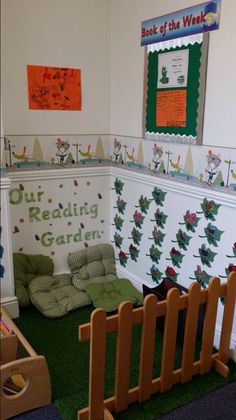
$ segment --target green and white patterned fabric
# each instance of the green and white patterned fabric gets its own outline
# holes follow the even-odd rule
[[[15,293],[18,299],[19,305],[23,307],[26,307],[30,305],[30,299],[28,291],[28,285],[32,279],[38,276],[52,276],[54,269],[54,265],[53,261],[50,257],[39,254],[35,255],[28,254],[22,253],[13,253],[14,282],[15,284]]]
[[[117,279],[115,265],[114,250],[112,244],[98,244],[100,245],[91,246],[72,253],[68,257],[68,264],[70,268],[72,275],[72,283],[78,290],[85,291],[86,286],[91,283],[102,283]]]
[[[112,312],[118,309],[119,305],[124,301],[128,301],[135,305],[143,305],[143,297],[142,293],[137,290],[128,279],[117,279],[115,280],[101,284],[95,283],[86,285],[86,291],[92,300],[93,304],[97,308],[103,308],[107,312]]]
[[[52,318],[60,317],[73,310],[91,304],[91,300],[87,294],[74,287],[71,282],[71,274],[59,274],[61,275],[47,276],[42,276],[34,278],[30,283],[28,287],[31,301],[36,307],[45,317]]]

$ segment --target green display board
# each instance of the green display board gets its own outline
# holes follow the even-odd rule
[[[191,136],[196,139],[202,136],[203,115],[205,95],[205,77],[206,71],[207,49],[203,42],[185,46],[156,51],[148,53],[147,68],[146,116],[146,122],[145,131],[151,133],[186,136]],[[195,142],[201,144],[201,138]],[[208,37],[207,39],[207,48],[208,46]]]

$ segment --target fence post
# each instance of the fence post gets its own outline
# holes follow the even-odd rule
[[[213,362],[212,356],[215,328],[216,319],[217,313],[218,302],[220,290],[220,279],[216,277],[212,277],[210,281],[208,289],[208,293],[206,311],[205,322],[203,334],[203,339],[200,357],[200,373],[201,375],[209,372],[212,366]]]
[[[227,288],[227,292],[225,302],[223,317],[221,335],[220,339],[219,354],[219,360],[224,363],[228,362],[229,355],[230,341],[232,329],[234,315],[236,296],[236,272],[231,272],[228,277]]]
[[[167,294],[165,325],[164,332],[164,338],[162,355],[161,372],[161,377],[160,375],[161,383],[161,392],[164,392],[170,390],[172,386],[172,380],[174,367],[174,363],[176,343],[177,328],[179,308],[180,293],[178,289],[174,288],[169,290]]]
[[[139,402],[144,401],[151,397],[152,374],[154,353],[154,349],[156,329],[156,317],[157,299],[155,295],[149,295],[144,298],[143,317],[142,337],[141,342],[140,360],[139,373]]]
[[[90,353],[90,366],[89,370],[90,374],[89,383],[89,420],[102,420],[104,413],[104,384],[105,362],[105,352],[106,330],[106,314],[104,310],[99,308],[92,313],[91,318],[91,330]]]
[[[129,387],[130,365],[131,342],[132,334],[132,316],[133,308],[130,302],[126,301],[119,305],[118,314],[118,331],[117,335],[116,356],[116,364],[115,387],[115,412],[119,412],[128,408],[128,393]]]
[[[181,382],[184,383],[192,379],[193,373],[193,367],[195,348],[197,328],[199,312],[200,294],[201,292],[199,283],[196,282],[191,284],[189,288],[188,297],[188,303],[186,320],[185,325],[184,343],[183,350],[182,359],[182,363]]]

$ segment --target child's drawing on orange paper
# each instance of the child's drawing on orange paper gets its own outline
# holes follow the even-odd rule
[[[79,69],[43,66],[27,65],[28,87],[29,109],[42,110],[81,110],[82,106],[81,85],[81,70]]]
[[[171,90],[167,91],[158,91],[156,99],[156,126],[162,126],[166,127],[170,126],[177,127],[186,127],[186,108],[187,94],[186,90]]]

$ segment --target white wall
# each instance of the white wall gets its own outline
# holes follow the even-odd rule
[[[142,137],[142,129],[144,48],[140,47],[140,29],[141,21],[197,4],[195,0],[177,0],[174,6],[172,1],[158,2],[154,0],[89,0],[2,0],[2,91],[4,134],[96,134],[109,133],[128,136]],[[220,30],[211,33],[208,69],[204,132],[203,144],[235,148],[233,115],[236,115],[236,79],[234,73],[236,62],[236,50],[228,46],[235,35],[234,17],[236,12],[236,4],[234,0],[222,1],[222,9]],[[31,64],[74,67],[82,69],[82,83],[83,107],[82,111],[37,111],[28,109],[26,70],[26,64]]]
[[[112,36],[111,59],[111,133],[123,135],[141,137],[142,133],[143,76],[144,48],[140,47],[140,31],[141,21],[172,12],[176,10],[195,5],[197,0],[179,0],[174,2],[170,0],[159,2],[155,0],[112,0]],[[205,117],[203,140],[204,145],[211,145],[235,148],[235,136],[234,117],[236,113],[236,80],[235,76],[236,54],[236,49],[230,46],[236,35],[234,20],[236,12],[236,4],[235,0],[222,1],[222,9],[220,30],[210,33],[210,42],[208,66]]]
[[[22,134],[105,133],[109,133],[110,117],[110,0],[2,0],[2,94],[4,129],[4,134]],[[78,68],[82,69],[82,111],[56,111],[28,110],[26,65],[28,64]]]

